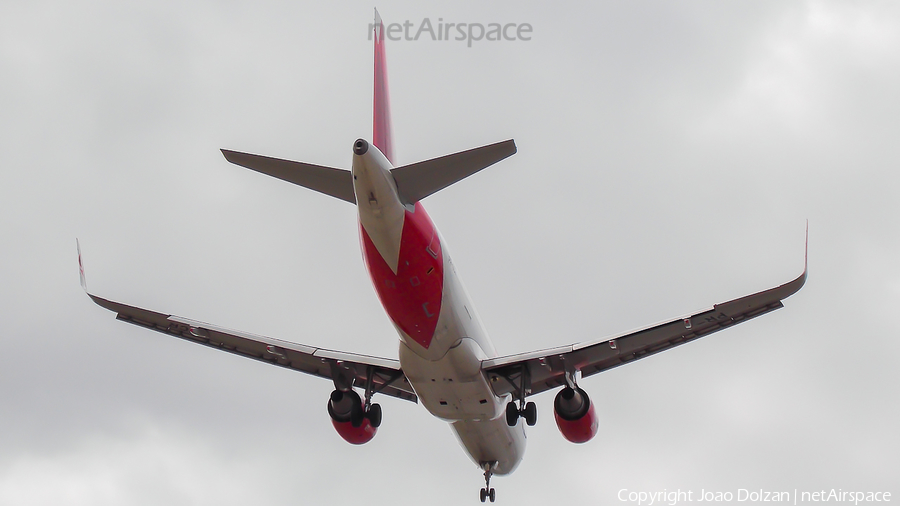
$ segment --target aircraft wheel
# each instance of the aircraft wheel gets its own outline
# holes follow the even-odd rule
[[[483,504],[486,500],[488,493],[487,489],[483,488],[480,491],[480,499]]]
[[[371,424],[374,428],[378,428],[381,424],[382,420],[382,409],[380,405],[376,403],[371,405],[368,412],[367,411],[366,416],[369,420]]]
[[[528,426],[535,426],[537,419],[537,410],[536,406],[534,402],[528,402],[525,406],[523,416]]]
[[[506,419],[508,426],[512,427],[516,426],[519,416],[519,411],[515,403],[516,402],[508,402],[506,409]]]
[[[491,503],[495,502],[496,495],[495,493],[495,489],[493,488],[491,488],[488,494],[489,499]]]

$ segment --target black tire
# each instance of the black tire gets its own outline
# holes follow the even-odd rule
[[[519,416],[519,411],[515,403],[516,402],[508,402],[506,409],[506,419],[508,426],[512,427],[516,426]]]
[[[488,495],[491,503],[495,502],[496,495],[495,493],[495,489],[491,488]]]
[[[523,416],[525,419],[528,426],[534,426],[537,421],[537,410],[536,406],[534,402],[528,402],[525,406]]]
[[[487,496],[487,490],[484,488],[483,487],[480,491],[480,500],[483,504],[486,500]]]
[[[369,420],[371,424],[374,428],[378,428],[382,422],[382,409],[379,404],[375,403],[370,406],[369,410],[366,414],[366,416]]]

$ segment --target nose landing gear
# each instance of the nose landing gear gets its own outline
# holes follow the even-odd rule
[[[494,489],[490,487],[490,479],[493,473],[493,469],[496,465],[496,462],[483,463],[483,464],[486,486],[480,490],[480,499],[482,503],[486,502],[486,499],[489,499],[491,503],[495,502],[496,495]]]

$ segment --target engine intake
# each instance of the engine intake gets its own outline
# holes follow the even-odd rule
[[[366,416],[360,396],[353,389],[346,392],[336,390],[331,393],[327,406],[327,410],[335,429],[342,438],[349,443],[357,445],[367,443],[375,436],[381,417],[380,407],[376,403],[373,408],[377,406],[377,421],[370,420],[374,416]],[[374,414],[374,410],[370,410]]]
[[[585,391],[578,387],[572,388],[567,386],[557,394],[554,403],[554,417],[561,434],[569,441],[575,443],[585,443],[594,437],[598,430],[598,420],[595,413],[594,407]]]

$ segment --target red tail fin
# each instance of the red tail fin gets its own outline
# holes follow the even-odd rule
[[[391,122],[387,76],[385,49],[384,25],[376,9],[375,14],[374,42],[374,110],[373,143],[393,165],[393,146]]]

